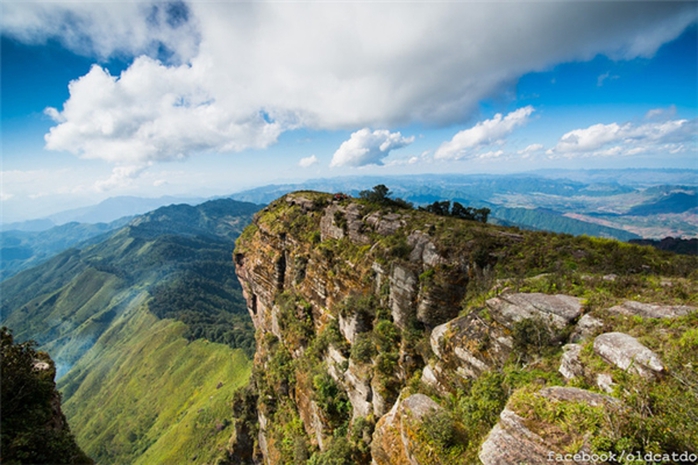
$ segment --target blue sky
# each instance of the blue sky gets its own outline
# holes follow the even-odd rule
[[[692,2],[573,2],[335,3],[143,2],[2,2],[2,221],[8,222],[35,217],[121,195],[218,195],[268,183],[352,174],[465,173],[506,173],[548,168],[698,168],[697,128],[698,108],[698,6]]]

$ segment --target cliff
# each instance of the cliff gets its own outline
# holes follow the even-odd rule
[[[306,191],[288,194],[261,211],[238,239],[233,259],[257,334],[252,384],[231,440],[233,456],[251,463],[341,464],[350,463],[401,464],[474,463],[547,463],[550,454],[641,452],[698,452],[698,377],[692,367],[698,362],[697,260],[613,241],[525,231],[430,214],[395,202],[382,203]]]

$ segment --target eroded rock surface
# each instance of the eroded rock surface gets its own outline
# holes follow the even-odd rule
[[[538,319],[545,322],[555,329],[562,329],[581,315],[582,307],[580,298],[564,295],[549,295],[538,293],[517,293],[515,294],[506,294],[487,300],[487,305],[493,318],[505,327],[512,329],[515,323],[524,319]]]
[[[645,377],[652,377],[663,373],[664,367],[659,357],[653,352],[638,341],[633,337],[627,334],[618,332],[600,334],[594,341],[594,351],[606,361],[622,369],[637,373]]]
[[[374,465],[421,465],[414,455],[419,443],[415,442],[416,432],[424,416],[433,414],[444,409],[424,394],[415,394],[401,401],[396,402],[392,409],[378,422],[373,437],[371,449]]]
[[[568,344],[563,347],[564,352],[562,356],[559,371],[565,379],[570,380],[583,375],[584,369],[579,357],[581,352],[582,346],[578,344]]]
[[[612,307],[608,310],[610,313],[627,315],[632,316],[640,316],[644,318],[673,318],[686,315],[697,310],[696,307],[681,305],[676,306],[668,305],[661,305],[644,303],[633,301],[626,301],[619,305]]]

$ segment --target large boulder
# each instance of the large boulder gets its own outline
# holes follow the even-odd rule
[[[529,430],[525,425],[524,419],[510,409],[504,409],[500,415],[500,420],[491,431],[481,447],[479,457],[483,465],[509,465],[516,464],[541,465],[550,463],[549,458],[550,449],[543,438]]]
[[[414,452],[420,447],[420,443],[416,440],[418,436],[417,431],[425,416],[433,414],[444,409],[430,398],[422,394],[415,394],[403,400],[398,400],[389,412],[378,421],[374,433],[371,448],[374,465],[421,465]]]
[[[515,323],[525,319],[534,319],[541,320],[547,323],[551,329],[559,330],[567,326],[580,316],[582,311],[582,304],[579,298],[566,295],[550,295],[538,293],[516,293],[514,294],[506,294],[490,299],[486,303],[492,317],[498,322],[509,329],[513,329]]]
[[[594,463],[589,452],[588,437],[580,437],[568,438],[570,442],[577,442],[581,443],[580,450],[576,451],[579,460],[574,460],[574,453],[570,457],[569,452],[560,448],[559,437],[555,437],[555,428],[550,425],[540,425],[536,429],[540,434],[532,431],[531,420],[521,416],[514,411],[511,406],[507,405],[500,415],[500,420],[491,431],[481,447],[479,457],[483,465],[510,465],[514,464],[541,465],[553,463],[571,464],[576,463]],[[608,407],[617,408],[618,400],[611,397],[577,388],[555,386],[542,389],[534,395],[543,397],[554,403],[581,403],[593,407]],[[584,452],[589,456],[588,460],[584,459]],[[552,431],[549,438],[548,431]]]
[[[593,344],[594,350],[599,356],[609,363],[614,365],[622,369],[636,373],[644,377],[650,378],[663,373],[664,367],[659,357],[652,351],[643,345],[633,337],[627,334],[618,332],[611,332],[602,334],[596,337]]]
[[[457,374],[464,378],[474,379],[486,371],[503,365],[507,359],[513,347],[513,341],[507,330],[496,322],[487,321],[479,316],[477,312],[473,312],[463,317],[459,317],[435,328],[432,332],[430,339],[432,350],[439,358],[439,365],[454,369]],[[439,368],[438,372],[444,371]]]

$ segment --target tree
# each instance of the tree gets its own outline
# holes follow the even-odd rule
[[[360,199],[383,206],[395,207],[400,208],[409,209],[413,208],[412,204],[400,198],[390,198],[391,193],[388,187],[383,184],[375,185],[372,190],[368,190],[360,191],[359,195]]]

